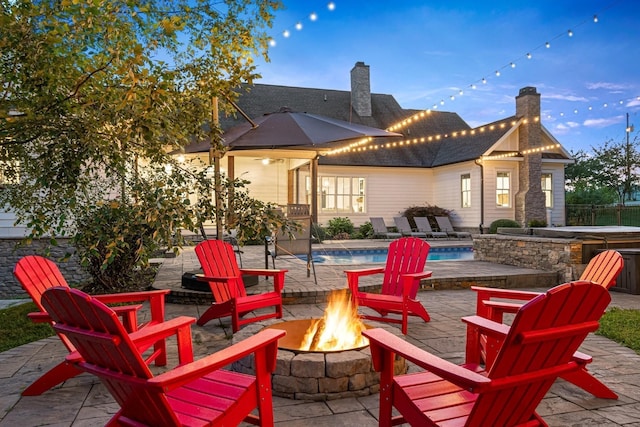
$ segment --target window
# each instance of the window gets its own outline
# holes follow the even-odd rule
[[[471,179],[470,174],[462,174],[461,177],[461,207],[466,208],[471,207]]]
[[[552,177],[552,173],[542,173],[541,178],[541,185],[543,193],[545,197],[545,207],[549,208],[553,208],[553,200]]]
[[[510,176],[509,172],[497,172],[496,189],[496,202],[498,207],[510,207]]]
[[[318,179],[318,192],[319,209],[323,212],[348,213],[366,213],[366,179],[362,177],[350,177],[320,176]],[[307,194],[310,195],[310,186],[307,182]]]

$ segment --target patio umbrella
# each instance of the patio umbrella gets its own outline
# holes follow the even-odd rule
[[[399,137],[403,135],[376,128],[335,119],[320,115],[302,112],[295,112],[285,106],[278,111],[253,119],[251,123],[246,123],[230,128],[223,136],[224,144],[232,150],[278,150],[287,149],[300,153],[301,157],[307,157],[311,159],[311,217],[317,222],[317,180],[318,156],[325,152],[351,142],[367,137]],[[302,156],[302,151],[308,155]]]
[[[267,149],[288,148],[319,152],[334,148],[340,143],[351,141],[367,137],[398,137],[403,135],[371,127],[335,119],[320,115],[303,112],[295,112],[284,106],[277,112],[266,114],[252,120],[254,124],[246,123],[230,128],[223,136],[225,145],[232,149],[240,150],[251,149]]]
[[[313,219],[317,222],[317,178],[318,156],[331,150],[366,137],[402,137],[402,134],[391,132],[376,128],[340,120],[320,115],[303,112],[295,112],[287,107],[282,107],[279,111],[265,114],[229,129],[223,134],[224,145],[228,147],[230,151],[239,151],[255,153],[256,151],[277,150],[279,155],[295,158],[306,158],[311,159],[311,211]],[[210,147],[209,141],[203,141],[184,148],[187,153],[207,152]]]

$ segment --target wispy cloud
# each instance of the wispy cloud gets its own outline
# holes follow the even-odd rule
[[[614,91],[620,91],[625,90],[629,88],[629,86],[624,84],[619,83],[603,82],[594,82],[590,83],[587,83],[586,86],[587,89],[594,90],[602,89]]]
[[[610,126],[616,124],[623,123],[625,119],[624,116],[615,116],[610,118],[590,119],[585,120],[583,123],[584,127],[602,128]]]
[[[588,99],[582,96],[571,95],[553,94],[544,94],[544,98],[547,99],[559,100],[563,101],[578,102],[588,102]]]
[[[640,106],[640,99],[637,98],[631,101],[626,104],[626,107],[633,107]]]

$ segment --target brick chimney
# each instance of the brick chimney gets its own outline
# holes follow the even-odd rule
[[[360,116],[365,116],[370,117],[372,114],[370,80],[370,67],[363,62],[357,62],[351,72],[351,102],[353,110]]]
[[[533,220],[546,221],[545,198],[541,186],[541,175],[542,153],[530,153],[524,155],[524,161],[520,164],[519,179],[519,190],[515,197],[515,220],[525,227]],[[542,147],[542,130],[540,120],[540,96],[537,92],[535,87],[525,87],[519,90],[519,94],[516,98],[516,116],[526,121],[518,128],[519,144],[519,152],[527,150]]]

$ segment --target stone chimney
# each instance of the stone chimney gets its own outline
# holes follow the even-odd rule
[[[372,114],[370,80],[370,67],[363,62],[357,62],[351,72],[351,102],[353,110],[360,116],[365,116],[370,117]]]
[[[546,221],[545,198],[541,186],[541,177],[542,153],[529,153],[524,155],[524,161],[520,164],[519,179],[519,190],[515,197],[515,220],[526,228],[532,220]],[[518,129],[519,141],[519,151],[522,152],[542,146],[542,130],[540,120],[540,96],[537,92],[535,87],[527,87],[520,89],[519,94],[516,98],[516,115],[518,119],[525,119]]]

